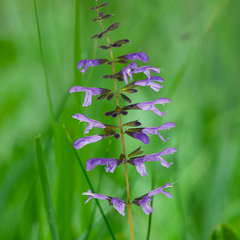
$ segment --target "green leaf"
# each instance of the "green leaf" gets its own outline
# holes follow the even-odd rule
[[[123,99],[128,102],[131,103],[131,99],[129,98],[125,95],[121,93],[122,94],[120,94]]]
[[[128,155],[129,158],[142,154],[144,151],[140,150],[142,146],[141,146],[135,150]]]
[[[121,23],[115,23],[111,25],[110,25],[105,32],[109,32],[114,30],[118,28],[120,24]]]
[[[125,44],[131,42],[127,39],[123,39],[121,40],[116,41],[113,43],[120,44],[122,44],[120,45]]]
[[[98,9],[105,7],[110,3],[104,3],[99,6],[98,5]]]
[[[101,20],[106,20],[115,14],[107,14],[103,16],[102,15]]]
[[[226,223],[221,223],[223,224],[218,224],[213,230],[210,237],[210,240],[239,240],[239,237],[236,231],[230,224]]]
[[[37,162],[39,175],[41,183],[41,185],[43,193],[45,207],[47,214],[48,221],[50,228],[53,240],[59,240],[59,236],[57,226],[52,199],[52,194],[50,190],[49,180],[48,177],[44,154],[42,144],[41,135],[40,135],[35,138],[35,147]]]
[[[126,90],[122,90],[122,92],[127,93],[136,93],[138,91],[135,89],[124,89]]]

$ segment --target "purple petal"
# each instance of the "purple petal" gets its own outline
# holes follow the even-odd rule
[[[154,104],[160,104],[164,105],[164,103],[171,103],[171,100],[167,98],[160,98],[156,100],[155,99]]]
[[[154,212],[152,208],[149,204],[150,201],[152,201],[151,197],[147,196],[146,195],[143,199],[138,201],[138,203],[142,208],[143,211],[148,215],[152,212]]]
[[[135,132],[131,135],[136,139],[142,141],[143,143],[148,145],[149,143],[149,138],[146,134],[138,132]]]
[[[122,200],[116,197],[115,197],[111,199],[111,202],[116,210],[122,215],[124,216],[125,215],[124,211],[126,203]]]
[[[128,77],[129,75],[132,82],[132,70],[130,69],[135,69],[137,68],[137,64],[134,62],[131,63],[125,67],[121,70],[121,74],[123,74],[124,79],[126,83],[127,85],[128,83]]]
[[[84,122],[88,122],[89,123],[87,127],[84,132],[84,134],[89,133],[89,130],[95,127],[101,128],[105,128],[105,125],[100,122],[97,121],[92,119],[87,118],[85,115],[77,113],[78,114],[76,114],[73,116],[72,117],[79,120]]]
[[[103,91],[103,89],[101,88],[86,88],[79,86],[76,86],[72,87],[69,91],[70,93],[75,92],[81,92],[85,91],[86,93],[83,105],[81,106],[86,106],[91,105],[92,99],[92,95],[98,95],[102,93]]]
[[[159,136],[165,143],[166,141],[167,140],[170,138],[164,139],[162,136],[158,131],[160,130],[171,129],[169,128],[177,126],[174,124],[176,123],[169,122],[168,123],[164,123],[164,124],[158,127],[151,127],[145,128],[140,132],[147,134],[155,134]]]
[[[133,53],[125,55],[124,56],[125,59],[128,60],[139,60],[143,62],[147,62],[149,61],[149,57],[143,52],[136,52],[138,53]]]
[[[144,162],[145,162],[143,157],[138,157],[140,158],[135,158],[132,163],[133,163],[134,166],[136,166],[136,169],[141,176],[148,175],[146,171],[146,166],[145,168]]]
[[[110,158],[90,158],[86,163],[86,167],[88,172],[89,171],[96,167],[96,166],[101,165],[107,165],[106,167],[106,171],[109,172],[109,170],[112,174],[113,173],[118,164],[118,159]]]
[[[169,147],[165,149],[159,153],[160,156],[174,153],[175,152],[177,152],[177,149],[170,147]]]
[[[106,62],[104,59],[91,59],[87,60],[80,60],[82,61],[78,62],[77,67],[79,70],[85,65],[84,69],[83,69],[79,72],[83,72],[81,73],[83,74],[87,71],[88,67],[92,66],[96,66],[102,64]]]
[[[172,195],[168,192],[162,190],[165,188],[172,187],[172,185],[173,184],[167,183],[165,185],[161,187],[149,192],[148,195],[150,197],[161,193],[165,194],[168,198],[172,198]]]
[[[101,165],[105,165],[107,164],[107,160],[109,159],[106,158],[90,158],[86,163],[86,167],[88,172],[89,171],[96,167],[96,166]]]
[[[89,202],[92,198],[101,199],[101,200],[105,200],[109,199],[109,197],[105,195],[94,193],[93,194],[91,190],[86,191],[88,192],[82,193],[82,195],[86,195],[90,197],[87,199],[85,203]]]
[[[84,146],[90,143],[96,142],[101,140],[103,137],[99,135],[92,135],[94,136],[90,136],[78,139],[74,142],[74,148],[76,149],[80,149]]]
[[[155,73],[160,73],[160,69],[155,67],[149,66],[144,66],[140,67],[134,70],[133,73],[135,73],[133,74],[142,72],[147,75],[149,81],[150,79],[150,70],[154,72]]]

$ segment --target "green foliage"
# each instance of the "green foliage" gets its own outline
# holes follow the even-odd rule
[[[212,232],[210,239],[211,240],[239,240],[239,238],[237,234],[236,230],[233,229],[230,224],[223,223],[216,226]]]
[[[148,101],[162,97],[169,97],[173,102],[159,109],[168,112],[163,119],[154,114],[137,111],[129,111],[123,122],[129,122],[133,119],[141,119],[142,127],[159,126],[164,122],[171,121],[176,123],[177,127],[162,133],[165,138],[170,137],[167,143],[163,143],[157,136],[150,136],[150,146],[143,145],[141,149],[146,154],[160,152],[166,147],[175,147],[179,151],[165,160],[175,163],[167,170],[157,162],[146,163],[147,172],[155,171],[155,188],[167,182],[178,181],[171,190],[174,199],[170,200],[158,197],[154,197],[154,211],[152,215],[150,239],[168,239],[199,240],[208,239],[214,225],[223,222],[228,222],[240,233],[240,212],[239,171],[240,167],[239,134],[240,105],[239,64],[240,60],[239,1],[214,0],[192,1],[131,1],[112,1],[104,10],[106,14],[115,14],[103,23],[105,29],[116,21],[122,24],[114,31],[109,33],[111,43],[126,38],[132,42],[112,50],[115,57],[130,53],[141,51],[146,52],[150,58],[149,64],[163,69],[160,75],[164,80],[163,87],[157,94],[148,87],[138,87],[139,94],[131,94],[132,103]],[[111,66],[105,65],[89,68],[82,79],[76,65],[79,60],[89,58],[109,58],[109,53],[98,48],[97,45],[106,45],[104,38],[92,40],[89,38],[102,30],[97,23],[89,23],[95,17],[95,12],[87,9],[94,5],[94,1],[57,1],[36,0],[42,40],[42,50],[46,68],[55,123],[49,111],[49,104],[46,92],[45,76],[40,53],[34,6],[32,1],[12,1],[2,0],[0,10],[1,24],[0,45],[0,147],[0,239],[18,240],[35,239],[51,239],[50,231],[42,193],[37,185],[37,176],[34,142],[34,137],[41,132],[52,197],[60,239],[84,239],[88,231],[89,239],[104,240],[112,238],[100,212],[93,202],[85,205],[86,198],[80,194],[88,190],[89,186],[62,126],[65,125],[73,139],[83,138],[83,130],[87,125],[70,118],[76,113],[80,113],[107,124],[116,125],[115,119],[106,116],[102,113],[114,109],[114,103],[105,99],[98,101],[93,96],[93,104],[86,108],[82,108],[83,94],[68,94],[69,89],[74,85],[109,88],[113,91],[112,78],[106,79],[100,77],[111,73]],[[96,192],[112,195],[113,191],[118,198],[126,199],[123,169],[121,165],[116,168],[114,175],[105,172],[102,165],[87,173]],[[118,147],[119,141],[108,138],[85,147],[77,152],[84,166],[87,159],[95,156],[117,158],[121,153]],[[126,217],[122,217],[105,202],[99,202],[117,240],[127,239],[129,230]],[[150,176],[141,177],[137,175],[135,167],[129,165],[128,169],[132,188],[131,199],[149,191]],[[133,217],[136,239],[145,239],[148,227],[148,218],[138,206],[132,206]],[[127,155],[139,147],[139,142],[126,136]],[[90,135],[102,133],[100,129],[92,129]],[[144,75],[138,74],[134,80],[145,79]],[[125,82],[120,82],[121,87],[125,87]],[[124,66],[119,64],[117,72]]]

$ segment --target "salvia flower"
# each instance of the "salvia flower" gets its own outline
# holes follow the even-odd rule
[[[172,187],[172,184],[168,183],[165,184],[165,185],[161,187],[149,192],[149,193],[135,199],[132,203],[138,206],[141,206],[144,212],[148,215],[152,212],[154,212],[152,208],[149,203],[152,201],[151,196],[153,196],[161,193],[165,194],[168,198],[172,198],[172,195],[168,192],[167,192],[162,189]]]
[[[91,105],[92,101],[92,96],[96,95],[103,94],[111,93],[111,90],[102,88],[87,88],[80,86],[76,86],[72,87],[69,91],[69,93],[78,92],[86,92],[86,93],[83,105],[81,106],[87,106]]]
[[[85,115],[78,113],[72,116],[72,117],[76,119],[80,120],[80,122],[87,122],[89,123],[87,127],[84,132],[84,134],[90,133],[89,132],[89,130],[95,127],[100,128],[105,128],[106,126],[100,122],[97,121],[92,119],[87,118]]]
[[[89,191],[82,193],[82,195],[86,195],[89,196],[89,197],[85,203],[89,202],[92,198],[103,200],[108,200],[109,204],[114,206],[114,207],[120,214],[124,216],[125,215],[124,211],[126,204],[124,201],[116,197],[110,197],[105,195],[94,193],[93,194],[91,190],[87,190]]]
[[[171,154],[177,151],[177,149],[170,147],[169,147],[158,153],[147,155],[139,157],[133,158],[127,161],[129,163],[137,167],[136,168],[136,169],[141,176],[148,175],[146,171],[145,162],[148,161],[157,161],[159,160],[162,166],[169,168],[173,163],[169,163],[164,159],[161,156],[169,154]]]
[[[151,76],[150,75],[150,71],[154,72],[155,73],[160,73],[160,70],[162,69],[150,66],[144,66],[137,68],[133,70],[134,75],[136,73],[144,72],[143,73],[147,75],[147,76],[149,80]]]
[[[156,114],[160,116],[165,116],[163,115],[169,111],[164,112],[164,113],[159,110],[155,107],[155,104],[160,104],[164,105],[165,103],[169,103],[171,102],[170,99],[166,98],[160,98],[154,101],[145,102],[134,104],[129,105],[122,107],[122,110],[126,111],[127,110],[138,110],[149,111],[151,110]]]
[[[124,80],[126,83],[127,85],[128,83],[128,76],[130,76],[130,80],[132,81],[132,77],[133,73],[132,74],[132,69],[136,69],[137,68],[137,64],[134,62],[131,63],[125,67],[121,70],[121,74],[123,75],[124,79]]]
[[[107,62],[109,61],[106,59],[90,59],[88,60],[82,60],[78,62],[77,67],[79,70],[85,65],[84,69],[83,69],[79,72],[83,72],[81,73],[83,74],[87,71],[88,67],[93,66],[95,66],[106,63]]]
[[[74,142],[74,148],[76,149],[80,149],[84,146],[90,143],[93,143],[99,141],[103,139],[103,136],[101,135],[92,135],[94,136],[90,136],[78,139]]]
[[[147,62],[149,61],[149,57],[143,52],[139,52],[135,53],[128,54],[121,56],[117,57],[117,59],[122,60],[139,60],[143,62]]]
[[[151,110],[156,114],[159,116],[164,116],[164,114],[168,112],[169,111],[167,111],[163,113],[156,108],[155,105],[156,104],[160,104],[164,105],[164,103],[170,103],[171,101],[170,99],[166,98],[160,98],[154,101],[145,102],[136,104],[137,107],[142,110],[147,111]]]
[[[147,127],[142,129],[141,132],[147,134],[155,134],[157,135],[165,142],[171,138],[164,139],[163,136],[157,131],[162,130],[169,129],[170,131],[170,128],[175,127],[176,127],[176,124],[172,122],[168,122],[166,123],[165,123],[158,127]]]
[[[106,165],[106,172],[110,172],[113,173],[116,167],[120,164],[120,160],[119,159],[111,158],[90,158],[86,163],[86,167],[88,172],[89,171],[96,167],[96,166],[101,165]]]
[[[152,88],[155,92],[159,92],[159,88],[160,89],[164,86],[157,83],[154,83],[157,82],[162,82],[164,81],[161,77],[157,76],[153,76],[148,79],[141,80],[134,83],[135,86],[150,86],[150,88]],[[156,81],[154,82],[152,81]]]

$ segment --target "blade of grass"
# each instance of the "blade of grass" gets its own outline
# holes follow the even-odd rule
[[[51,122],[51,123],[54,133],[56,133],[56,122],[52,105],[50,93],[48,77],[46,66],[44,59],[42,46],[42,42],[40,28],[37,9],[36,2],[36,0],[33,0],[34,4],[35,15],[36,17],[37,30],[38,34],[39,46],[41,58],[42,63],[45,77],[45,83],[47,95],[47,98],[50,112]]]
[[[150,238],[151,225],[152,221],[152,213],[150,213],[149,216],[148,225],[148,229],[147,236],[146,240],[149,240]],[[151,186],[151,190],[154,190],[155,186],[155,173],[153,169],[152,173]],[[152,200],[150,205],[152,208],[153,204],[153,197],[152,195]]]
[[[80,85],[81,87],[81,74],[79,74],[79,72],[77,68],[77,64],[81,57],[81,52],[80,31],[80,0],[75,0],[75,27],[74,46],[74,85]],[[74,94],[76,107],[77,110],[80,109],[80,95],[78,94]]]
[[[180,83],[190,64],[194,56],[199,48],[205,37],[215,22],[217,18],[222,11],[230,0],[222,0],[217,6],[212,13],[208,19],[202,30],[198,36],[195,40],[186,57],[181,67],[173,81],[168,93],[167,92],[167,96],[171,97],[175,92]]]
[[[50,188],[47,171],[44,154],[42,145],[41,136],[42,135],[40,135],[35,138],[35,146],[37,162],[39,174],[44,200],[46,210],[49,224],[53,240],[59,240],[59,236],[54,211],[51,194]]]
[[[83,172],[84,176],[86,179],[90,189],[91,189],[92,192],[95,192],[92,186],[90,179],[88,177],[84,167],[79,156],[78,155],[78,154],[75,148],[73,148],[75,154],[79,164]],[[107,219],[100,205],[98,200],[96,198],[95,200],[97,205],[106,224],[112,237],[112,239],[116,240],[116,239],[113,232]],[[63,127],[65,131],[67,137],[70,143],[73,145],[73,142],[70,136],[70,135],[66,129],[64,125],[63,126]]]

